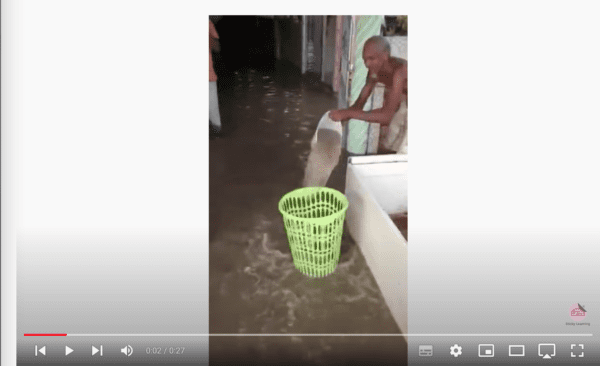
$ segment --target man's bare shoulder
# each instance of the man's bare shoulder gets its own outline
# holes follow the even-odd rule
[[[403,58],[395,57],[391,57],[392,61],[393,60],[400,65],[402,65],[407,64],[407,60]]]
[[[395,70],[401,69],[407,67],[407,60],[402,58],[392,57],[393,63]]]
[[[393,74],[394,76],[394,80],[401,79],[405,78],[407,74],[407,61],[406,59],[398,58],[394,58],[394,69]]]

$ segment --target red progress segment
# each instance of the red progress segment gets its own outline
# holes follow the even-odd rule
[[[67,334],[55,334],[57,333],[51,334],[29,334],[27,333],[23,335],[26,336],[67,336]]]

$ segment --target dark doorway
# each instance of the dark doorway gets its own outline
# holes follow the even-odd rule
[[[216,57],[215,67],[217,74],[223,75],[232,73],[241,69],[250,68],[257,70],[264,71],[273,69],[275,62],[275,47],[274,20],[268,17],[252,16],[221,16],[215,24],[215,26],[220,37],[221,47],[221,52]]]

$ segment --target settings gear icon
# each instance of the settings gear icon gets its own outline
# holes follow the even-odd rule
[[[450,353],[455,357],[457,357],[462,354],[462,347],[456,344],[454,346],[450,347]]]

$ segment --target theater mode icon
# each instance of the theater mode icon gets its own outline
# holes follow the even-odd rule
[[[509,356],[514,357],[521,357],[525,356],[525,346],[523,345],[509,345]]]

